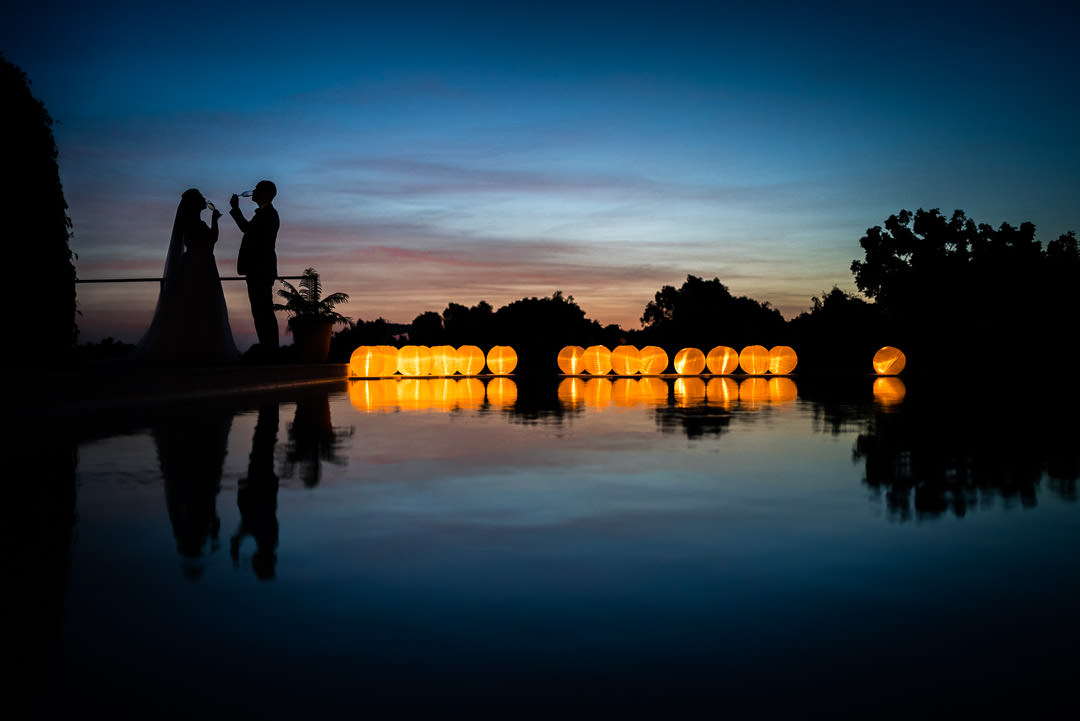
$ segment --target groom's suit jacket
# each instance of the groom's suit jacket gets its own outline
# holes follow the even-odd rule
[[[250,221],[246,220],[239,209],[229,210],[231,215],[243,233],[237,261],[237,274],[253,277],[276,278],[278,273],[275,248],[276,238],[280,224],[278,213],[271,204],[257,210]]]

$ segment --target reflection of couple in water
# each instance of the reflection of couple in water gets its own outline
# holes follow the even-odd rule
[[[199,191],[195,188],[184,191],[176,213],[157,305],[150,327],[136,348],[136,357],[158,363],[203,364],[229,363],[238,359],[239,354],[232,337],[224,296],[214,254],[221,213],[210,205]],[[277,275],[275,245],[279,224],[278,214],[272,203],[277,191],[273,182],[262,180],[256,186],[250,198],[259,206],[251,220],[246,219],[240,209],[237,194],[230,197],[230,214],[243,234],[237,262],[237,272],[246,277],[249,301],[261,352],[270,353],[278,346],[278,329],[273,306],[273,285]],[[212,209],[210,226],[201,219],[201,212],[208,207]]]

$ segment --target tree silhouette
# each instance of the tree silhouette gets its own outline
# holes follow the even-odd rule
[[[1007,345],[1022,348],[1034,345],[1061,344],[1075,352],[1075,334],[1067,331],[1080,307],[1077,284],[1080,262],[1075,236],[1071,231],[1048,244],[1045,252],[1035,237],[1035,226],[1027,221],[1015,227],[1005,222],[997,228],[975,222],[958,209],[947,219],[936,209],[912,212],[903,210],[887,219],[884,226],[871,227],[860,241],[865,259],[853,261],[851,268],[858,288],[880,307],[883,326],[893,336],[890,344],[903,346],[916,367],[942,367],[934,358],[948,358],[958,369],[973,370],[972,365],[959,362],[972,348]]]
[[[77,337],[74,257],[68,245],[71,225],[59,177],[56,146],[52,131],[52,120],[42,103],[32,96],[25,73],[0,55],[0,96],[4,110],[1,114],[4,171],[0,176],[0,201],[7,228],[7,252],[11,252],[8,294],[33,303],[29,308],[6,315],[7,334],[13,341],[3,355],[4,365],[58,363],[66,359]]]
[[[672,286],[664,286],[647,305],[641,319],[645,331],[641,336],[650,342],[675,350],[688,346],[697,347],[706,352],[717,345],[727,345],[739,348],[751,344],[774,345],[786,338],[784,317],[766,302],[762,303],[745,296],[735,297],[718,278],[707,281],[689,274],[684,284],[677,289]]]
[[[826,372],[864,373],[870,371],[870,361],[876,349],[887,343],[888,335],[881,327],[880,307],[835,287],[828,293],[812,299],[812,309],[789,321],[792,342],[799,356],[799,373]]]
[[[517,351],[519,360],[518,367],[520,373],[557,373],[557,356],[560,349],[567,344],[588,345],[600,342],[603,332],[599,322],[587,318],[585,312],[574,300],[573,296],[565,296],[557,289],[550,298],[524,298],[502,307],[495,313],[495,329],[493,339],[495,344],[512,346]]]
[[[465,344],[476,345],[485,349],[492,344],[495,323],[493,306],[482,300],[470,308],[466,306],[450,302],[442,314],[443,326],[447,343],[457,346]]]

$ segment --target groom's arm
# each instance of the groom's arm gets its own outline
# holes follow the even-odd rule
[[[249,222],[243,215],[239,208],[233,208],[228,212],[233,219],[240,230],[244,233],[248,232]]]

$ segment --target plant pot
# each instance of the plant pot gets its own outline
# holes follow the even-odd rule
[[[324,363],[328,357],[333,326],[333,322],[320,319],[294,318],[290,319],[288,324],[294,338],[294,358],[296,363]]]

